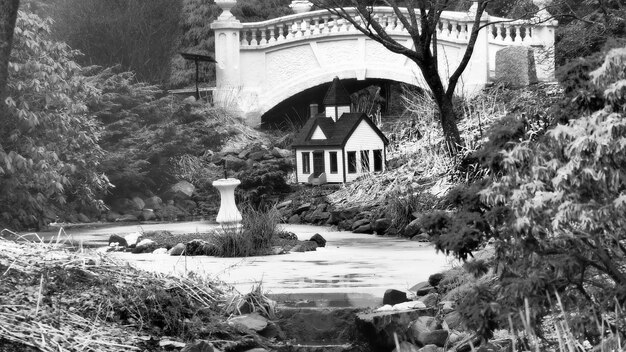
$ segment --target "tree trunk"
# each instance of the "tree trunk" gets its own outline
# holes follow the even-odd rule
[[[4,103],[6,91],[6,86],[8,78],[8,64],[10,56],[14,31],[19,5],[19,0],[0,0],[0,113],[4,108]]]
[[[434,99],[439,111],[440,121],[446,143],[448,153],[452,156],[455,155],[463,144],[457,125],[457,119],[453,104],[451,97],[447,95],[436,67],[437,67],[435,60],[431,59],[428,66],[425,69],[421,69],[425,80],[431,90]]]

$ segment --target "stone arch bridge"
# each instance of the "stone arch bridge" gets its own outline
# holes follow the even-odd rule
[[[427,87],[417,66],[403,55],[392,53],[376,42],[366,37],[347,21],[324,10],[307,12],[254,23],[241,23],[229,12],[237,0],[215,1],[222,7],[223,13],[211,25],[215,32],[216,86],[213,99],[217,104],[234,108],[240,111],[251,126],[260,124],[262,115],[277,104],[302,91],[331,81],[336,76],[342,79],[384,79],[407,83],[421,87]],[[554,37],[556,22],[549,21],[534,25],[530,22],[509,21],[484,14],[480,24],[497,23],[488,26],[479,33],[472,58],[457,87],[457,93],[471,96],[496,75],[496,51],[509,46],[533,46],[538,80],[551,80],[554,74]],[[446,78],[456,68],[468,44],[474,17],[471,8],[469,12],[444,12],[441,17],[438,33],[438,55],[440,74]],[[373,7],[374,16],[394,39],[411,48],[413,41],[390,7]]]

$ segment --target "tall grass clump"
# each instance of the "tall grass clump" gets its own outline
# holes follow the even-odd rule
[[[212,237],[211,242],[215,247],[215,256],[228,257],[244,257],[270,254],[274,238],[279,230],[279,225],[280,215],[277,209],[273,207],[266,209],[258,209],[251,206],[247,206],[242,209],[242,226],[238,228],[223,228],[216,231]]]

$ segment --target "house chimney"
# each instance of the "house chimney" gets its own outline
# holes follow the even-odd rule
[[[310,117],[315,117],[319,112],[319,108],[318,104],[314,103],[315,104],[310,104],[310,110],[309,108],[310,113]]]

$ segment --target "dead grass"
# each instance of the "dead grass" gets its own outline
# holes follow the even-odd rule
[[[191,273],[185,277],[170,276],[142,271],[95,252],[71,251],[62,246],[66,240],[59,236],[53,243],[31,242],[17,242],[7,237],[15,235],[4,230],[0,235],[0,332],[2,343],[45,351],[103,351],[164,350],[158,347],[158,341],[163,335],[186,342],[197,338],[218,339],[224,343],[237,344],[241,337],[238,332],[221,323],[233,312],[229,308],[233,301],[244,299],[241,295],[223,283],[204,279]],[[255,345],[262,347],[263,342],[255,336]],[[263,302],[261,294],[257,300]]]

